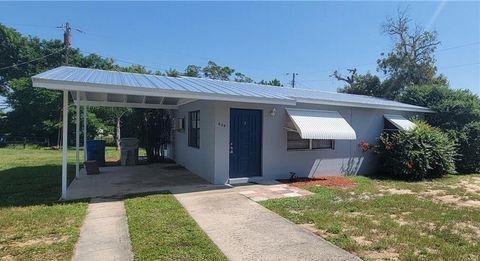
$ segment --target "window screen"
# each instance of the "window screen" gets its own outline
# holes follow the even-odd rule
[[[287,148],[288,150],[292,150],[309,149],[309,140],[305,139],[302,139],[298,133],[297,132],[289,131],[287,133]]]
[[[333,140],[312,140],[312,149],[333,149]]]
[[[200,111],[192,111],[194,112],[189,112],[189,122],[188,145],[191,147],[199,148],[200,142]]]

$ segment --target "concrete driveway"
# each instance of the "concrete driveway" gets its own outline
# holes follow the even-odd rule
[[[330,243],[318,236],[283,218],[242,195],[238,192],[247,189],[252,189],[252,186],[232,188],[234,189],[184,193],[180,187],[171,191],[199,225],[230,260],[360,260],[359,258],[340,248]]]

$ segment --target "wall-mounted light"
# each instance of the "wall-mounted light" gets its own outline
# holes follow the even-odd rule
[[[270,114],[273,118],[274,117],[276,113],[276,108],[275,107],[271,110]]]

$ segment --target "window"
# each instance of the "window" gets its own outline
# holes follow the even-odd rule
[[[309,140],[303,139],[300,136],[297,132],[289,131],[287,133],[287,149],[290,150],[302,150],[309,149]]]
[[[332,140],[312,140],[312,148],[313,150],[318,149],[334,149],[334,141]]]
[[[308,150],[329,149],[334,149],[334,140],[316,140],[302,139],[298,133],[293,131],[288,131],[287,134],[287,150]]]
[[[188,145],[191,147],[199,148],[200,142],[200,111],[192,111],[194,112],[189,112],[189,126],[188,141]]]

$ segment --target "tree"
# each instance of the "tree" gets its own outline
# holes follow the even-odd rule
[[[200,74],[202,70],[201,66],[192,65],[188,65],[185,70],[184,75],[184,76],[193,77],[200,77]]]
[[[236,74],[235,72],[235,76],[234,81],[237,82],[241,82],[252,83],[253,81],[250,77],[246,76],[243,74],[239,72],[237,72]]]
[[[352,75],[344,77],[336,70],[332,76],[341,81],[348,83],[349,84],[343,87],[336,90],[341,93],[347,93],[352,94],[365,95],[379,97],[384,97],[385,91],[383,86],[379,77],[368,73],[364,75],[356,75],[356,69],[350,70],[349,71]]]
[[[140,65],[134,65],[127,67],[123,67],[117,66],[114,68],[118,71],[127,72],[135,73],[146,74],[152,74],[152,72],[146,69],[144,66]]]
[[[105,128],[106,135],[110,134],[114,135],[118,150],[120,147],[120,140],[122,137],[121,132],[122,122],[122,118],[127,114],[132,112],[132,108],[109,107],[95,107],[91,109],[97,117],[103,121],[107,126],[116,126],[113,128]]]
[[[275,78],[275,79],[269,81],[263,80],[262,80],[259,82],[257,82],[258,84],[267,85],[282,87],[284,85],[279,81],[281,80],[279,80]]]
[[[52,67],[49,66],[57,67],[61,65],[63,56],[62,51],[64,47],[62,42],[58,40],[43,41],[35,37],[27,37],[23,36],[15,30],[0,24],[0,68],[5,68],[0,71],[0,95],[4,94],[9,90],[8,81],[24,77],[29,77],[37,73]]]
[[[458,170],[465,173],[469,173],[480,172],[480,121],[473,121],[465,126],[461,131],[458,138],[459,144],[459,153],[461,154],[457,161],[457,166]]]
[[[62,65],[64,60],[63,43],[59,40],[41,40],[35,37],[24,36],[13,29],[0,25],[0,67],[7,68],[0,70],[0,83],[6,97],[6,101],[10,108],[2,128],[4,133],[14,135],[46,137],[55,142],[58,131],[61,127],[61,120],[62,96],[61,92],[33,87],[30,77],[36,74]],[[70,61],[72,65],[80,67],[137,72],[146,72],[145,68],[141,66],[122,67],[115,65],[112,59],[106,59],[94,54],[83,56],[78,49],[70,49]],[[104,119],[96,118],[95,114],[89,113],[87,119],[89,127],[89,137],[95,136],[95,128],[105,128]],[[69,124],[74,124],[73,107],[69,113]],[[74,133],[71,125],[69,129],[70,134]],[[12,64],[20,64],[13,67]]]
[[[84,56],[82,55],[78,52],[76,52],[70,59],[72,63],[73,64],[79,67],[106,70],[120,70],[119,66],[114,65],[114,60],[110,58],[102,58],[101,56],[94,54],[89,54],[88,56]]]
[[[202,69],[203,72],[205,77],[212,79],[223,80],[228,81],[235,70],[227,66],[222,67],[222,66],[217,65],[214,61],[209,61],[207,66]]]
[[[449,130],[453,130],[457,131],[462,129],[467,124],[474,121],[480,121],[480,98],[468,90],[456,90],[444,85],[425,85],[421,86],[409,86],[399,100],[406,103],[430,108],[437,113],[426,114],[426,120],[432,125],[446,131]]]
[[[436,84],[446,84],[448,80],[442,75],[437,75],[437,70],[435,63],[434,53],[440,42],[436,31],[426,31],[421,27],[416,24],[412,30],[411,21],[405,11],[399,11],[396,19],[388,18],[383,25],[383,33],[391,37],[395,42],[393,50],[386,54],[381,54],[382,58],[377,61],[378,65],[378,70],[382,72],[388,77],[384,84],[386,89],[386,97],[393,98],[401,94],[406,87],[413,85]]]
[[[166,76],[173,77],[177,77],[181,76],[181,73],[175,69],[170,68],[170,69],[165,72]]]
[[[480,98],[468,90],[455,90],[443,85],[429,85],[425,86],[412,86],[408,87],[400,98],[400,101],[416,105],[428,107],[436,113],[429,113],[425,115],[425,119],[432,125],[440,128],[448,133],[450,137],[454,139],[461,145],[457,147],[458,156],[456,160],[456,164],[457,170],[465,172],[476,171],[480,171],[480,159],[477,157],[480,145],[480,140],[476,136],[480,131]]]
[[[385,80],[382,82],[379,77],[368,73],[364,75],[358,75],[356,69],[349,69],[349,76],[344,76],[337,71],[330,75],[340,81],[344,81],[347,85],[337,90],[340,92],[381,97],[392,99],[398,99],[408,86],[417,85],[435,84],[444,85],[448,83],[447,79],[442,75],[437,75],[434,53],[440,42],[436,31],[426,31],[419,26],[414,25],[412,30],[411,20],[408,17],[405,11],[399,11],[396,19],[388,18],[383,25],[383,33],[391,37],[394,42],[393,50],[386,54],[382,53],[381,58],[377,60],[377,71],[384,74]]]
[[[29,77],[21,77],[21,78],[10,80],[8,83],[11,89],[7,94],[7,103],[10,105],[11,111],[7,113],[6,132],[8,133],[12,132],[15,136],[32,136],[47,137],[55,141],[56,130],[59,128],[59,112],[61,109],[61,93],[39,88],[33,88]]]

